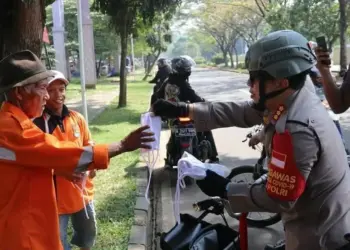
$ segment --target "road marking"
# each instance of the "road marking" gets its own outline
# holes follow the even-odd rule
[[[250,96],[251,94],[248,90],[244,89],[240,89],[238,90]]]

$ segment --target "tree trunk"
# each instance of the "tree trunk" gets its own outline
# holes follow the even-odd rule
[[[101,68],[102,60],[102,55],[101,53],[99,60],[97,65],[96,63],[96,74],[97,78],[100,78],[101,74],[100,72]]]
[[[145,74],[144,79],[143,77],[142,81],[146,81],[152,70],[153,70],[154,66],[160,55],[161,51],[158,51],[157,55],[156,56],[152,55],[154,59],[148,68],[146,73]]]
[[[329,41],[328,44],[328,49],[331,53],[333,50],[333,44],[334,42],[333,41]]]
[[[346,0],[339,0],[339,7],[340,17],[339,21],[340,35],[340,75],[344,75],[347,69],[347,52],[346,47],[347,49],[347,39],[346,35],[347,27],[346,6],[347,2]]]
[[[238,52],[236,48],[234,48],[235,55],[236,59],[236,68],[238,68],[239,63],[239,59]]]
[[[0,60],[9,55],[20,50],[29,49],[39,57],[41,57],[42,39],[43,31],[45,20],[45,7],[44,0],[33,0],[28,3],[25,3],[21,0],[2,0],[0,3]],[[4,99],[3,95],[0,95],[0,106]]]
[[[124,26],[121,30],[120,34],[121,44],[121,53],[120,72],[120,82],[119,101],[118,108],[125,107],[127,103],[127,94],[126,65],[127,48],[128,40],[128,34],[126,25],[124,25]]]
[[[230,61],[231,65],[231,68],[234,68],[233,54],[231,49],[229,52]]]
[[[39,57],[41,57],[42,39],[43,31],[45,20],[45,5],[44,0],[37,0],[25,1],[25,3],[21,0],[2,0],[0,6],[0,46],[0,59],[12,53],[25,49],[29,49]]]
[[[228,52],[227,51],[223,51],[223,57],[225,65],[225,67],[228,67],[228,61],[227,54]]]

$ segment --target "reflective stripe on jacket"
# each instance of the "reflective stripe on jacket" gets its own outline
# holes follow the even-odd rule
[[[0,184],[0,250],[61,250],[56,201],[52,173],[52,169],[71,171],[84,171],[89,168],[103,169],[107,168],[109,162],[107,145],[101,145],[80,147],[73,142],[61,142],[53,136],[42,132],[20,109],[5,101],[0,110],[0,170],[2,177]]]
[[[49,113],[44,112],[42,117],[35,119],[34,123],[43,131],[53,134],[58,139],[61,141],[70,141],[76,143],[79,147],[88,146],[93,144],[89,129],[84,118],[80,113],[70,110],[65,105],[61,117],[52,117]],[[56,175],[56,189],[58,212],[60,214],[70,214],[75,213],[83,209],[86,204],[93,200],[94,187],[92,181],[89,177],[86,178],[86,182],[83,190],[83,183],[74,183],[61,176]],[[60,126],[56,125],[56,118],[60,118]],[[84,197],[85,204],[82,199]]]

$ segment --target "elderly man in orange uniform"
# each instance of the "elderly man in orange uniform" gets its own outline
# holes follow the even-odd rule
[[[0,110],[0,170],[2,178],[0,185],[0,250],[63,250],[59,235],[58,215],[52,169],[57,173],[68,174],[85,172],[95,169],[106,169],[109,163],[109,159],[123,153],[141,148],[149,148],[147,142],[154,141],[153,133],[144,131],[150,127],[144,126],[132,132],[121,141],[109,144],[104,144],[81,146],[75,142],[67,141],[61,141],[52,135],[45,133],[33,123],[33,119],[41,116],[49,96],[47,90],[49,78],[55,75],[51,72],[46,70],[39,58],[30,51],[26,50],[12,54],[0,61],[0,94],[4,95],[6,100]]]
[[[73,236],[71,243],[79,247],[83,250],[88,250],[94,245],[96,234],[96,227],[95,212],[93,202],[94,187],[91,179],[95,176],[95,171],[91,170],[83,175],[76,177],[75,181],[71,180],[59,175],[54,175],[54,181],[56,190],[60,229],[60,235],[62,244],[65,250],[70,250],[71,248],[67,238],[67,231],[70,218],[71,219],[73,230]],[[58,139],[62,141],[71,141],[82,147],[83,146],[93,145],[90,132],[84,117],[79,113],[73,110],[69,110],[65,104],[66,88],[69,83],[62,73],[58,71],[53,71],[54,77],[49,82],[48,91],[50,98],[47,102],[46,107],[42,116],[34,120],[34,123],[43,131],[47,133],[52,134]]]

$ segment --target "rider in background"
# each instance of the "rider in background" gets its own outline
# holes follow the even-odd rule
[[[152,80],[149,81],[149,83],[154,83],[155,85],[153,89],[153,93],[157,92],[157,91],[161,86],[162,84],[168,77],[171,72],[171,68],[170,66],[164,58],[160,58],[157,62],[158,70],[155,76]],[[151,105],[153,104],[155,100],[151,99]]]
[[[173,102],[190,102],[188,103],[204,102],[205,100],[196,93],[192,88],[189,82],[189,76],[191,75],[193,63],[185,57],[176,57],[171,60],[171,69],[172,71],[169,76],[164,82],[157,92],[153,94],[151,99],[155,101],[158,99],[164,99]],[[218,155],[214,139],[211,131],[205,131],[204,135],[211,145],[212,153],[210,159],[209,157],[210,162],[219,162]],[[170,137],[167,148],[171,150],[172,142],[172,137]],[[167,160],[166,161],[166,165],[168,165]]]

